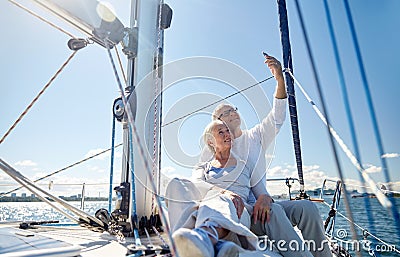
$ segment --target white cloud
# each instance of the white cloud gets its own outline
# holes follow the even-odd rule
[[[377,173],[382,171],[382,168],[371,164],[367,164],[363,166],[367,167],[363,170],[365,170],[365,172],[370,173]]]
[[[36,163],[31,160],[22,160],[24,161],[19,161],[14,164],[17,166],[28,167],[32,167],[37,166],[37,163]]]
[[[83,157],[88,158],[101,152],[107,149],[98,148],[97,149],[93,149],[88,151],[88,153]],[[108,150],[108,152],[101,154],[95,157],[94,158],[94,159],[99,160],[103,160],[108,157],[110,156],[110,152]]]
[[[382,157],[383,158],[396,158],[400,157],[400,154],[398,153],[385,153],[387,154],[383,154]]]
[[[101,173],[105,173],[105,169],[97,166],[89,166],[88,170],[91,171]]]
[[[276,177],[274,178],[287,177],[291,175],[294,172],[289,169],[291,168],[284,168],[280,166],[270,168],[267,172],[267,177]]]

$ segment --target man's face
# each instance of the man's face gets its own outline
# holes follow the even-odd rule
[[[237,111],[237,108],[230,106],[224,106],[216,113],[218,118],[226,123],[229,128],[233,131],[240,127],[241,121],[240,116]]]

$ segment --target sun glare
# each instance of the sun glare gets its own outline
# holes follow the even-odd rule
[[[104,20],[108,22],[113,22],[116,18],[116,17],[113,6],[108,2],[104,1],[100,1],[102,2],[99,2],[96,8],[97,14]]]

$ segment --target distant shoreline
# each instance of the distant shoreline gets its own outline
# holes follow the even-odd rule
[[[2,197],[0,198],[0,202],[42,202],[42,200],[36,197],[23,197],[19,196],[15,197],[5,196],[7,197]],[[85,197],[84,199],[85,203],[87,201],[108,201],[108,198],[106,197]],[[81,201],[82,199],[75,196],[69,197],[60,196],[59,198],[60,198],[66,201]],[[52,201],[51,199],[47,198],[48,200]]]

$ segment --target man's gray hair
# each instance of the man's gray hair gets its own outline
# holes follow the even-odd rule
[[[219,118],[218,112],[219,113],[221,109],[225,107],[233,108],[235,107],[230,104],[226,103],[222,103],[218,105],[214,110],[212,114],[212,120],[218,120]]]

